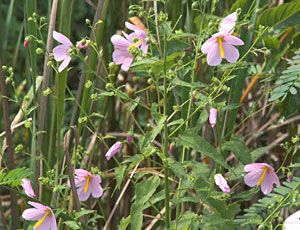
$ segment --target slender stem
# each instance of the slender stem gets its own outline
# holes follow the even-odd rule
[[[10,118],[9,111],[9,107],[7,95],[6,90],[6,86],[4,78],[2,74],[2,71],[0,67],[0,88],[2,99],[1,97],[3,112],[3,122],[4,124],[7,147],[7,166],[9,170],[15,169],[14,168],[14,152],[12,139]],[[18,215],[17,200],[16,193],[12,191],[10,192],[11,198],[11,229],[14,230],[18,228],[18,219],[19,219]],[[2,66],[1,61],[0,62],[0,66]]]
[[[163,151],[165,159],[164,160],[164,164],[165,184],[165,206],[166,210],[165,215],[166,229],[170,229],[170,207],[169,200],[170,202],[169,175],[168,156],[168,129],[167,125],[168,123],[167,119],[165,119],[164,126],[164,134]],[[163,113],[166,118],[167,116],[167,82],[166,53],[166,35],[164,35],[164,48],[163,52],[164,60],[164,91],[163,93],[164,97],[163,102],[164,100],[164,107],[163,105],[164,110]]]

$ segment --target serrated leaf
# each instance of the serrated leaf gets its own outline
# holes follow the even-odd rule
[[[124,178],[127,166],[125,165],[120,165],[120,166],[115,168],[115,172],[116,184],[116,188],[120,189],[121,183],[122,185],[123,178]]]
[[[78,229],[83,229],[74,221],[65,221],[64,224],[65,224],[71,229],[77,230]]]
[[[123,217],[120,222],[118,226],[118,230],[126,230],[128,225],[129,225],[131,218],[130,220],[130,215],[125,218]]]
[[[239,138],[233,137],[231,140],[222,144],[222,150],[232,151],[238,160],[244,164],[248,164],[248,163],[252,162],[250,152],[243,140]]]

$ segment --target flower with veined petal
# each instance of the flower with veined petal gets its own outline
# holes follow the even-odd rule
[[[211,38],[210,38],[202,45],[201,50],[204,54],[207,54],[207,64],[211,66],[215,66],[221,63],[222,59],[226,59],[229,63],[236,63],[239,57],[239,50],[234,46],[239,46],[245,44],[241,39],[237,37],[232,35],[235,25],[236,17],[237,17],[235,12],[222,20],[220,24],[220,32],[213,34]]]
[[[57,230],[57,225],[55,216],[51,208],[42,204],[34,202],[29,202],[27,203],[34,207],[35,208],[30,208],[23,211],[22,217],[26,220],[37,221],[34,225],[34,230]]]
[[[69,51],[70,49],[73,45],[69,39],[64,35],[58,32],[54,31],[53,32],[53,38],[61,44],[57,46],[53,49],[54,59],[58,62],[62,61],[62,62],[59,67],[58,71],[61,72],[67,67],[71,60],[71,57]]]
[[[267,194],[271,192],[273,188],[273,184],[280,185],[279,179],[274,170],[269,164],[263,163],[253,163],[251,164],[245,165],[244,170],[247,174],[244,178],[245,184],[246,184],[251,187],[257,186],[261,186],[261,191],[265,194]]]
[[[101,179],[99,175],[94,175],[86,170],[82,169],[75,169],[75,186],[77,190],[78,196],[80,201],[85,201],[92,195],[94,198],[98,198],[102,196],[103,192],[103,190],[101,186]],[[70,183],[68,180],[67,184],[70,188]]]
[[[110,160],[113,156],[119,152],[122,147],[122,143],[120,141],[116,142],[114,145],[113,144],[110,148],[105,155],[105,157],[108,159],[106,160]]]

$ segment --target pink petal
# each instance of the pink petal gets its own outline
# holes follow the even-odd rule
[[[30,208],[25,210],[24,211],[22,215],[22,218],[26,220],[38,220],[43,217],[46,211],[41,210],[34,208]]]
[[[70,56],[69,51],[69,47],[64,45],[58,45],[60,46],[56,46],[53,50],[54,58],[56,61],[61,61],[65,59],[66,57]]]
[[[208,53],[207,56],[207,64],[211,66],[215,66],[221,63],[222,59],[220,55],[219,48],[218,44],[215,43],[211,48]]]
[[[141,50],[142,50],[144,54],[147,54],[148,48],[148,46],[146,42],[143,42],[141,46]]]
[[[43,211],[48,208],[50,208],[46,206],[39,203],[29,201],[28,204],[36,208],[37,209],[43,210]]]
[[[78,196],[80,201],[86,201],[90,196],[92,192],[91,187],[91,185],[85,193],[84,190],[84,186],[82,186],[77,189]]]
[[[123,37],[119,35],[114,35],[111,37],[111,41],[115,47],[120,48],[125,48],[127,49],[131,44],[130,42]]]
[[[274,170],[271,166],[265,163],[253,163],[245,165],[244,170],[245,172],[249,172],[255,170],[262,170],[264,166],[266,166],[272,169],[273,170]]]
[[[125,26],[129,29],[134,31],[138,30],[142,30],[142,29],[128,22],[125,22]]]
[[[258,181],[262,174],[263,170],[262,169],[260,170],[253,171],[249,172],[246,176],[245,174],[244,180],[245,184],[246,184],[251,187],[253,187],[257,185]]]
[[[31,183],[29,179],[25,178],[23,179],[21,184],[23,188],[26,195],[32,198],[36,197],[35,196],[35,194],[31,185]]]
[[[216,43],[216,39],[215,38],[211,38],[209,39],[202,45],[201,50],[204,54],[207,54]]]
[[[100,184],[94,181],[92,181],[90,185],[91,191],[92,191],[92,195],[94,198],[98,198],[102,196],[103,192],[103,190]]]
[[[39,227],[33,229],[36,230],[51,230],[51,216],[50,216],[46,218]]]
[[[221,21],[219,30],[222,32],[227,33],[232,33],[234,29],[236,23],[237,17],[237,12],[235,12],[227,16]]]
[[[121,69],[125,71],[128,71],[130,67],[133,62],[133,58],[126,58],[121,66]]]
[[[51,214],[50,223],[50,229],[53,230],[57,230],[58,228],[57,229],[57,224],[55,216],[52,210],[50,210],[52,215]]]
[[[71,56],[70,58],[69,56],[65,58],[61,64],[58,69],[59,72],[61,72],[67,67],[71,60]]]
[[[113,62],[116,64],[122,64],[126,58],[133,58],[130,53],[129,53],[127,49],[126,50],[122,49],[116,49],[113,53]]]
[[[271,178],[267,176],[266,176],[261,185],[261,191],[265,194],[267,194],[271,192],[273,188],[273,183],[272,178]]]
[[[224,177],[220,174],[216,174],[214,177],[216,185],[225,193],[229,193],[230,192],[230,188],[227,183],[227,182]]]
[[[67,46],[71,47],[72,45],[71,41],[64,35],[58,32],[54,31],[53,32],[53,38],[57,41]]]
[[[224,56],[227,61],[231,63],[236,63],[239,57],[239,52],[237,48],[231,45],[224,42],[223,41]]]
[[[239,38],[235,36],[231,35],[228,35],[224,36],[224,41],[229,44],[232,45],[238,46],[240,45],[244,45],[244,42]]]
[[[81,169],[75,169],[75,173],[77,176],[84,177],[90,174],[89,173],[87,170]]]

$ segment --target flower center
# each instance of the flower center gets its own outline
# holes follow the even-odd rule
[[[269,170],[270,169],[266,166],[264,166],[263,171],[257,183],[257,186],[260,186],[263,182],[265,178],[267,173]]]
[[[87,177],[86,175],[86,181],[84,187],[84,192],[87,192],[90,185],[91,176],[90,178],[89,174]]]
[[[50,209],[49,211],[47,208],[47,210],[43,217],[41,218],[35,223],[34,228],[38,228],[45,220],[45,219],[51,215]]]
[[[219,47],[219,52],[221,57],[224,58],[225,54],[223,44],[224,38],[222,37],[218,37],[217,40]]]
[[[141,40],[139,40],[135,42],[129,46],[128,50],[133,50],[131,49],[135,48],[140,45],[143,41]]]

